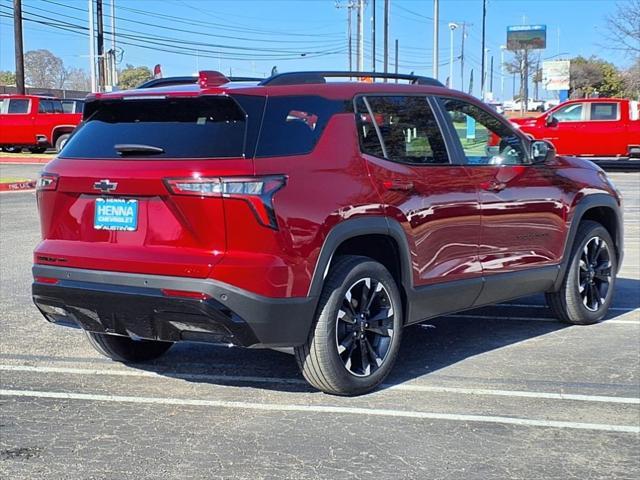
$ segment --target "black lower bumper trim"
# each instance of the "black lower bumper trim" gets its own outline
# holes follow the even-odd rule
[[[34,282],[32,288],[34,302],[48,321],[67,326],[76,324],[87,331],[166,341],[186,341],[223,342],[248,347],[290,347],[303,344],[307,338],[316,305],[315,298],[270,299],[246,292],[209,280],[186,279],[187,285],[181,278],[125,274],[109,272],[106,279],[104,272],[54,267],[34,266],[34,276],[59,279],[56,284]],[[162,295],[162,288],[203,292],[210,297],[205,300]]]

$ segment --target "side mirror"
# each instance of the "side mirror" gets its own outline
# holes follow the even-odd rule
[[[556,118],[552,115],[548,115],[545,120],[545,125],[548,127],[553,127],[557,126],[558,122],[557,118]]]
[[[554,146],[550,142],[543,140],[536,140],[531,143],[531,156],[533,164],[543,164],[550,161],[554,159],[556,155],[556,151]]]

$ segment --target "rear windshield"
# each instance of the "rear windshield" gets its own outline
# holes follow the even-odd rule
[[[211,96],[206,97],[175,99],[146,99],[103,101],[92,107],[82,125],[67,142],[61,156],[67,158],[224,158],[243,156],[247,148],[246,136],[248,115],[234,99],[224,96]],[[123,146],[136,146],[125,150]]]

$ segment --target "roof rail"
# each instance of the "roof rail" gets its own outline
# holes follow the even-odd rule
[[[138,89],[154,88],[166,86],[181,85],[194,84],[199,82],[199,76],[177,76],[175,77],[171,77],[152,79],[136,87]],[[229,82],[260,82],[264,80],[264,78],[250,77],[233,77],[228,77]]]
[[[302,72],[291,72],[281,73],[261,81],[259,85],[268,85],[273,86],[282,85],[311,84],[326,83],[326,78],[337,78],[341,77],[348,78],[376,78],[400,80],[407,80],[416,85],[427,85],[445,87],[442,83],[435,79],[427,77],[410,74],[403,74],[376,72],[336,71],[304,71]]]

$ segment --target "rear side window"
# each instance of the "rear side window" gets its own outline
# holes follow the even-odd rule
[[[592,103],[591,105],[590,118],[592,121],[613,120],[618,120],[618,103]]]
[[[330,118],[336,113],[345,112],[345,102],[326,99],[318,96],[285,96],[268,98],[263,119],[256,157],[299,155],[310,153],[314,148]]]
[[[449,160],[444,140],[426,97],[422,96],[367,96],[366,100],[371,108],[371,113],[362,97],[356,102],[361,150],[365,153],[403,163],[423,165],[448,164]],[[377,136],[379,131],[382,141],[382,145]]]
[[[227,96],[205,96],[196,98],[103,101],[87,105],[84,123],[69,140],[65,146],[63,156],[67,158],[132,158],[136,157],[155,158],[218,158],[241,157],[245,152],[245,136],[248,116],[235,100]],[[142,146],[123,153],[122,145]]]
[[[9,99],[8,104],[7,112],[5,113],[12,114],[25,114],[29,112],[29,106],[30,100],[26,99]]]

